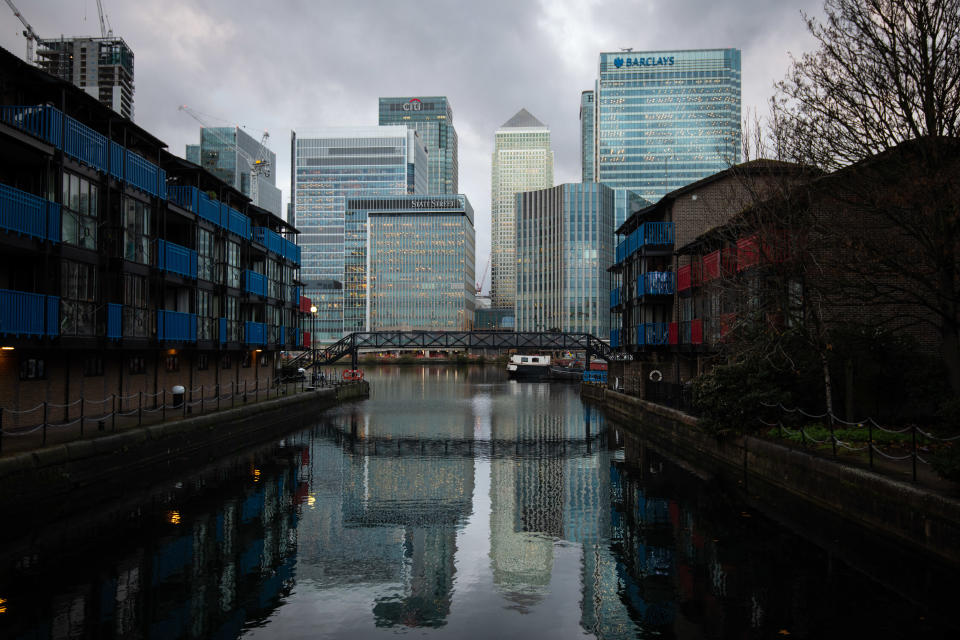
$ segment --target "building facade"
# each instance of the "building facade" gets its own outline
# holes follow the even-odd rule
[[[417,131],[428,152],[428,194],[458,194],[458,138],[453,122],[452,110],[446,97],[440,96],[425,96],[423,97],[383,97],[379,99],[379,125],[404,125],[413,130]]]
[[[516,213],[517,273],[516,322],[518,331],[560,330],[565,332],[588,333],[605,338],[610,330],[610,316],[607,301],[610,279],[607,268],[613,257],[614,190],[599,183],[576,183],[517,194]]]
[[[203,167],[228,184],[250,198],[255,205],[265,209],[276,215],[281,215],[282,201],[282,194],[275,181],[276,154],[238,127],[202,127],[200,134],[200,145],[186,145],[186,159]],[[267,169],[253,172],[253,164],[259,160],[265,160]]]
[[[3,209],[0,261],[0,381],[0,404],[5,410],[4,428],[22,426],[11,421],[36,418],[15,413],[43,402],[62,407],[48,416],[52,423],[77,420],[84,406],[113,397],[118,413],[137,407],[139,393],[155,406],[161,396],[169,400],[172,387],[223,389],[224,394],[271,380],[279,351],[302,347],[300,324],[302,302],[298,280],[300,257],[293,228],[205,170],[163,151],[164,143],[128,120],[123,120],[84,91],[47,74],[0,50],[3,114],[0,120],[0,144],[5,162],[0,164],[0,197]]]
[[[495,144],[492,160],[492,188],[491,201],[492,223],[492,260],[491,294],[493,308],[513,308],[516,300],[516,285],[515,216],[516,194],[525,191],[548,188],[553,186],[553,167],[554,161],[549,128],[524,109],[523,108],[495,132]]]
[[[353,225],[348,228],[346,214],[348,197],[423,194],[427,188],[427,152],[417,133],[402,126],[368,126],[364,127],[338,127],[292,132],[291,186],[292,216],[291,224],[299,226],[303,260],[301,276],[305,284],[306,294],[317,308],[316,317],[312,319],[315,329],[314,339],[324,344],[334,342],[344,336],[344,284],[347,278],[346,268],[347,248],[363,241],[364,227]]]
[[[738,49],[710,49],[647,52],[625,51],[601,53],[596,87],[595,180],[616,188],[631,189],[652,203],[671,191],[739,163],[741,132],[741,57]]]
[[[595,131],[595,91],[589,90],[581,92],[581,99],[579,115],[580,119],[582,182],[595,182],[595,146],[596,142]]]
[[[125,118],[134,119],[134,54],[122,38],[110,37],[98,38],[84,37],[62,38],[56,39],[40,40],[36,53],[39,67],[48,73],[80,88]]]
[[[464,195],[417,196],[352,198],[348,200],[347,215],[346,277],[344,283],[344,331],[413,330],[471,330],[474,325],[475,293],[475,236],[472,207]]]

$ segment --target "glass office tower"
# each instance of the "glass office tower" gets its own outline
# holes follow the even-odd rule
[[[423,143],[428,149],[428,193],[433,194],[456,194],[458,190],[458,138],[454,127],[452,110],[445,96],[426,96],[422,97],[380,97],[379,102],[379,125],[402,124],[418,132]]]
[[[407,330],[468,330],[473,328],[475,300],[475,235],[472,208],[465,195],[432,194],[424,196],[366,197],[348,199],[347,217],[346,276],[344,284],[344,320],[346,331]]]
[[[541,331],[555,329],[568,332],[586,332],[605,339],[609,334],[609,275],[605,268],[613,262],[614,190],[600,183],[575,183],[516,194],[517,228],[517,283],[516,322],[518,331]]]
[[[581,98],[580,115],[581,137],[581,148],[582,182],[594,182],[595,134],[595,91],[582,91]]]
[[[491,202],[492,224],[491,289],[492,307],[500,309],[512,309],[515,303],[516,283],[515,226],[515,195],[520,192],[553,187],[554,154],[552,150],[549,128],[524,109],[523,108],[495,132],[495,147],[492,159],[492,187]]]
[[[268,149],[261,149],[260,141],[254,138],[238,127],[203,127],[200,131],[200,145],[186,145],[186,159],[201,166],[242,193],[252,198],[255,204],[281,217],[282,194],[275,181],[276,161],[276,154]],[[269,170],[253,176],[251,159],[258,160],[262,154],[269,163]],[[251,183],[252,179],[257,179],[256,199],[252,197]]]
[[[301,277],[305,284],[305,294],[319,310],[313,320],[315,340],[325,344],[339,340],[345,333],[343,308],[344,304],[345,260],[347,243],[356,243],[364,237],[365,228],[346,225],[346,198],[361,196],[419,194],[427,191],[427,152],[417,133],[402,126],[370,126],[366,127],[337,127],[291,132],[292,224],[300,230],[299,242],[302,250]]]
[[[647,52],[631,51],[605,52],[600,54],[596,101],[596,180],[614,188],[630,188],[648,201],[656,201],[668,192],[739,163],[741,143],[741,57],[739,49],[712,49]]]

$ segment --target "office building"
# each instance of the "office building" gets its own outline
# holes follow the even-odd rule
[[[453,123],[453,114],[447,98],[442,96],[426,96],[422,97],[379,98],[379,125],[402,124],[419,133],[421,142],[426,146],[428,153],[428,194],[458,194],[458,138]]]
[[[344,335],[344,290],[347,242],[355,246],[367,237],[364,225],[346,228],[347,199],[352,197],[417,194],[425,194],[427,187],[427,152],[416,131],[395,125],[391,126],[337,127],[291,132],[291,178],[292,224],[298,225],[303,256],[301,276],[308,296],[318,309],[314,322],[317,340],[322,343],[333,343]]]
[[[344,294],[344,332],[388,330],[471,330],[474,324],[475,293],[474,274],[475,265],[473,209],[464,195],[430,195],[426,196],[374,197],[350,198],[347,203]]]
[[[134,119],[134,54],[122,38],[109,36],[100,38],[88,37],[78,37],[40,40],[36,51],[38,66],[49,74],[75,85],[125,118]]]
[[[492,158],[492,185],[491,202],[492,224],[492,266],[491,295],[493,308],[512,309],[515,303],[516,284],[515,219],[516,193],[552,187],[554,158],[549,128],[538,120],[525,109],[521,109],[495,132],[495,146]]]
[[[174,387],[222,389],[222,396],[272,379],[279,351],[301,348],[300,311],[303,307],[298,280],[300,256],[293,228],[202,168],[164,151],[166,144],[129,120],[121,119],[83,90],[56,79],[0,49],[0,82],[17,102],[3,105],[0,129],[0,153],[11,161],[0,166],[0,246],[0,316],[0,405],[4,410],[4,429],[38,423],[42,416],[16,413],[46,403],[60,407],[46,418],[56,424],[88,419],[114,400],[118,416],[137,414],[139,393],[154,409]]]
[[[581,93],[580,117],[582,182],[595,182],[594,170],[595,148],[595,91],[589,90]]]
[[[201,166],[251,199],[254,204],[280,216],[282,205],[282,194],[275,181],[276,154],[238,127],[202,127],[200,134],[200,145],[186,145],[186,159]],[[254,171],[254,164],[259,161],[265,168]]]
[[[596,85],[595,180],[614,188],[631,189],[652,203],[669,192],[739,163],[741,132],[741,58],[738,49],[711,49],[647,52],[627,51],[600,53],[598,81]]]
[[[516,196],[517,289],[516,300],[517,331],[533,331],[556,330],[578,333],[588,333],[605,338],[609,334],[610,320],[608,300],[610,279],[606,269],[613,257],[614,190],[599,183],[572,183],[541,190],[521,193]]]

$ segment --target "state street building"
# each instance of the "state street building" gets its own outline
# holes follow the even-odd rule
[[[473,210],[465,195],[442,195],[350,198],[347,204],[347,238],[344,292],[344,322],[346,331],[413,330],[469,330],[473,328],[475,301],[475,236]]]
[[[629,189],[648,201],[655,202],[667,193],[739,163],[741,143],[741,57],[739,49],[705,49],[646,52],[628,50],[600,53],[598,79],[596,83],[594,140],[583,139],[582,150],[595,153],[594,179],[611,187]]]
[[[516,325],[518,331],[542,331],[556,329],[566,332],[587,333],[605,338],[609,334],[610,324],[608,297],[610,279],[605,267],[613,261],[613,244],[614,190],[600,183],[572,183],[516,195],[517,225],[517,280]]]

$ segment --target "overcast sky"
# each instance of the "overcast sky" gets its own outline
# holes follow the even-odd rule
[[[264,129],[270,132],[270,147],[277,154],[276,181],[289,201],[291,128],[376,124],[379,96],[446,95],[450,100],[459,137],[459,185],[476,210],[478,280],[487,260],[490,244],[490,167],[494,131],[523,106],[552,129],[556,182],[579,182],[579,92],[594,87],[599,51],[630,47],[639,50],[736,47],[742,50],[743,109],[765,113],[773,82],[785,74],[791,53],[798,55],[814,46],[802,22],[801,10],[820,16],[822,0],[672,0],[479,0],[472,2],[453,0],[346,0],[274,0],[270,2],[238,0],[102,0],[114,32],[128,43],[135,55],[135,122],[166,142],[173,153],[183,156],[185,144],[199,142],[199,124],[177,108],[183,103],[210,116],[213,125],[239,124],[258,139]],[[40,37],[99,35],[96,0],[14,0]],[[26,47],[19,22],[8,8],[0,6],[0,45],[23,58]]]

